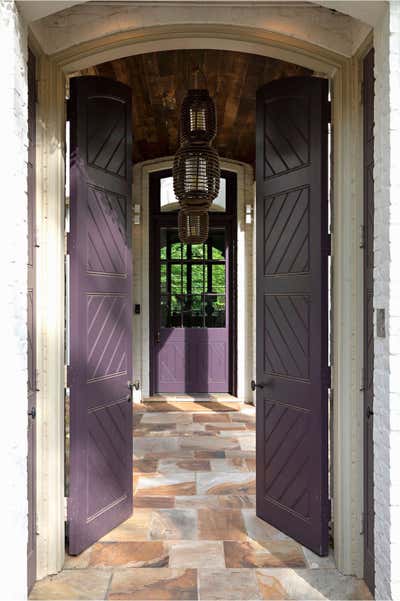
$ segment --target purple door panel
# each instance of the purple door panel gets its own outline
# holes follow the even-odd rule
[[[70,392],[70,486],[68,502],[69,552],[75,556],[129,516],[132,510],[132,408],[128,385],[131,379],[132,341],[131,205],[131,93],[129,88],[117,82],[97,77],[79,77],[71,80],[70,119],[71,143],[71,201],[70,216],[71,228],[69,241],[71,302],[70,307],[70,363],[68,377]]]
[[[316,78],[291,78],[274,81],[257,92],[257,154],[256,259],[257,289],[256,296],[257,340],[256,372],[257,378],[257,515],[319,554],[324,556],[328,551],[328,393],[328,303],[327,268],[328,262],[327,183],[328,81]]]
[[[373,459],[373,381],[374,359],[373,307],[374,231],[374,181],[373,177],[374,161],[374,51],[372,48],[364,59],[363,70],[364,83],[363,90],[364,124],[364,214],[365,241],[364,252],[364,578],[373,595],[374,589],[375,556],[374,549],[374,481],[373,474],[374,470]]]
[[[177,328],[173,329],[161,328],[160,333],[160,342],[157,349],[158,359],[158,392],[184,393],[227,392],[229,387],[229,336],[227,328]]]

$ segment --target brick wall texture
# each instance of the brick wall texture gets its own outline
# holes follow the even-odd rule
[[[376,599],[400,599],[400,351],[400,171],[398,162],[400,151],[400,3],[396,1],[389,4],[386,14],[375,29],[374,41],[376,52],[375,74],[376,80],[375,121],[375,226],[374,307],[386,309],[386,338],[375,337],[374,402],[375,552],[376,560]]]
[[[0,166],[1,198],[3,214],[0,220],[0,271],[2,280],[0,300],[0,367],[2,387],[2,416],[0,420],[0,452],[2,468],[2,493],[0,504],[3,521],[2,531],[3,541],[6,546],[2,555],[2,573],[7,575],[2,592],[2,599],[26,599],[27,507],[27,482],[26,467],[27,445],[27,364],[26,318],[27,260],[27,198],[26,194],[27,130],[26,31],[13,1],[0,0],[0,40],[2,77],[0,95]]]

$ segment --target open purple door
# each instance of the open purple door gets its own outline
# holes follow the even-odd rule
[[[72,78],[69,112],[71,137],[71,189],[69,253],[70,257],[70,361],[68,376],[70,392],[70,483],[68,505],[69,553],[78,554],[130,515],[132,511],[132,407],[128,384],[131,379],[132,354],[131,200],[131,91],[126,86],[114,81],[96,77]]]
[[[328,488],[328,299],[327,268],[328,264],[327,179],[328,81],[316,78],[290,78],[271,82],[257,93],[257,300],[257,492],[257,515],[322,556],[328,552],[328,529],[329,511]]]

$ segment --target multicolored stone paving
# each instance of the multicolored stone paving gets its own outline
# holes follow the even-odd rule
[[[171,398],[134,405],[134,515],[78,557],[67,556],[64,569],[60,574],[37,582],[31,594],[30,599],[65,599],[186,600],[190,601],[284,599],[371,599],[363,581],[342,575],[335,569],[332,557],[320,558],[255,516],[255,408],[235,402],[227,396],[221,398],[187,399]]]

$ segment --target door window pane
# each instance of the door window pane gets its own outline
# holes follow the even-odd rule
[[[160,268],[160,290],[161,294],[165,294],[167,291],[167,267],[166,263],[161,263]]]
[[[198,264],[191,264],[191,289],[192,293],[198,293],[202,294],[204,290],[204,263]]]
[[[212,264],[212,292],[216,293],[220,293],[224,294],[225,292],[226,281],[225,276],[225,264]]]
[[[182,294],[182,264],[170,264],[169,267],[171,271],[171,277],[170,292],[173,294]]]
[[[183,308],[183,327],[194,328],[200,328],[204,327],[203,295],[194,295],[186,295]]]
[[[225,260],[225,232],[222,230],[215,230],[211,233],[210,231],[209,242],[211,250],[211,256],[209,256],[209,259],[216,260]]]
[[[191,247],[191,255],[192,259],[199,260],[203,259],[205,256],[204,252],[205,246],[206,245],[200,244],[192,244]]]
[[[205,327],[214,328],[225,327],[225,295],[205,295]]]

